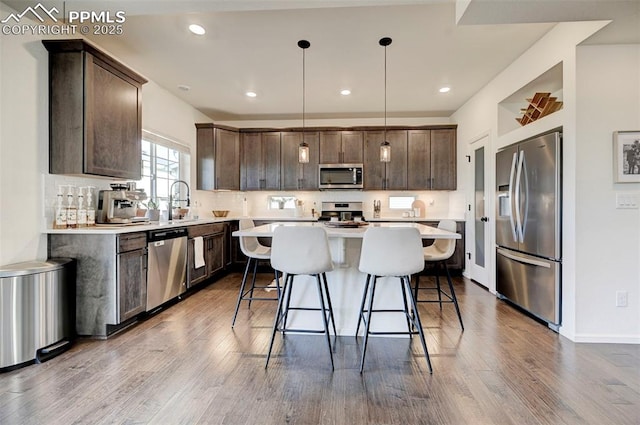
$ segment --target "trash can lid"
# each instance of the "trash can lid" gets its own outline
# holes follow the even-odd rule
[[[44,261],[31,261],[16,263],[4,266],[0,266],[0,278],[8,278],[33,274],[42,273],[53,271],[63,268],[66,265],[74,260],[70,258],[51,258]]]

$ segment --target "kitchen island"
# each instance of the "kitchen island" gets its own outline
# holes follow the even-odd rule
[[[326,229],[334,267],[333,271],[326,274],[333,306],[337,335],[355,335],[359,314],[359,306],[364,288],[366,275],[359,271],[358,267],[363,236],[368,227],[416,227],[423,239],[461,239],[460,234],[416,223],[399,222],[389,223],[371,223],[354,228],[330,227],[322,222],[277,222],[233,232],[234,237],[250,236],[259,237],[272,237],[275,228],[279,226],[320,226]],[[375,309],[396,308],[403,305],[402,298],[398,289],[399,279],[381,278],[376,289]],[[307,291],[306,288],[314,288],[315,282],[311,276],[298,276],[292,294],[292,305],[310,307],[317,307],[317,293],[313,290]],[[405,331],[407,325],[403,315],[388,312],[383,320],[372,320],[371,331]],[[316,326],[320,329],[321,321],[318,312],[294,311],[289,314],[291,327],[310,328]],[[310,285],[302,284],[303,280]]]

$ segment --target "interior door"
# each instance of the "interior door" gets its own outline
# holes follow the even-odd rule
[[[488,288],[489,276],[489,253],[490,247],[489,228],[489,208],[488,201],[490,188],[486,177],[487,149],[488,136],[486,136],[472,144],[473,152],[471,158],[473,170],[473,185],[474,189],[472,206],[473,220],[471,231],[473,244],[472,245],[470,263],[470,274],[472,279],[482,285]]]

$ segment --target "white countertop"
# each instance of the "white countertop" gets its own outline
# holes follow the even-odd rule
[[[461,239],[461,235],[457,233],[443,230],[437,228],[416,223],[374,223],[356,228],[338,228],[325,226],[324,222],[277,222],[259,226],[249,229],[234,231],[231,236],[272,237],[274,229],[279,226],[320,226],[326,229],[329,238],[352,238],[359,239],[363,237],[364,233],[368,227],[414,227],[418,229],[423,239]]]

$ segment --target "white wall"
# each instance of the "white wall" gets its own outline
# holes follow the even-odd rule
[[[0,265],[37,259],[45,259],[47,255],[47,237],[42,231],[46,225],[52,204],[51,194],[57,184],[64,183],[88,185],[92,184],[100,188],[106,186],[109,180],[48,175],[48,54],[41,42],[43,38],[30,35],[0,35]],[[195,122],[206,122],[208,118],[174,96],[150,80],[143,88],[143,127],[187,145],[195,155]],[[0,2],[0,16],[5,16],[14,11]],[[207,192],[195,194],[194,198],[209,196]],[[191,181],[195,183],[195,169],[191,169]]]
[[[617,46],[582,46],[577,48],[577,97],[576,204],[576,283],[576,341],[640,342],[640,267],[638,260],[640,253],[640,214],[638,209],[615,209],[616,192],[634,192],[640,196],[640,183],[613,184],[613,161],[612,132],[622,130],[640,131],[640,45],[621,45]],[[615,306],[616,291],[628,291],[629,305],[623,308]]]
[[[595,255],[587,256],[577,249],[586,236],[590,242],[586,247],[607,245],[612,240],[596,227],[610,220],[603,217],[602,207],[595,210],[602,220],[595,224],[584,211],[592,207],[579,194],[590,194],[593,203],[600,205],[612,205],[613,187],[611,183],[611,170],[602,172],[608,176],[608,190],[595,190],[582,181],[593,165],[581,159],[583,155],[603,161],[610,167],[611,159],[611,130],[617,128],[613,121],[602,125],[603,119],[595,110],[586,114],[585,107],[599,100],[585,86],[605,88],[596,65],[598,51],[578,63],[576,59],[576,46],[587,37],[603,27],[607,22],[560,23],[486,86],[451,117],[458,126],[459,168],[465,154],[471,154],[469,144],[485,133],[489,135],[491,147],[487,169],[492,185],[495,178],[495,153],[499,148],[559,126],[563,127],[563,285],[562,326],[559,333],[573,340],[585,340],[588,335],[594,341],[639,342],[637,310],[638,265],[629,266],[624,258],[612,254],[606,263],[594,261]],[[563,62],[563,110],[506,134],[498,136],[498,103],[509,96],[559,62]],[[623,73],[616,73],[617,85],[631,90],[624,96],[610,94],[602,107],[626,122],[618,122],[619,129],[638,127],[638,65],[628,56],[613,54],[616,63],[631,68]],[[621,288],[629,291],[630,303],[635,302],[637,308],[613,309],[619,320],[610,321],[611,308],[603,306],[602,277],[585,279],[587,274],[596,270],[606,270],[609,282],[623,281]],[[638,220],[636,211],[625,222],[632,233],[632,241],[626,247],[629,258],[638,259]],[[491,290],[495,292],[495,253],[492,249],[490,261]],[[587,124],[598,126],[600,137],[588,136],[592,143],[585,143],[585,133],[589,132]],[[606,143],[606,149],[590,154],[591,144]],[[495,246],[495,228],[490,220],[491,247]],[[605,299],[615,301],[615,289]],[[489,205],[494,205],[494,196],[490,193]],[[610,65],[606,60],[602,60],[603,67]],[[616,48],[602,46],[603,51]],[[623,109],[625,113],[619,115],[615,112]],[[607,132],[605,143],[601,135]],[[492,218],[496,214],[491,206]],[[618,265],[623,271],[619,274]]]

